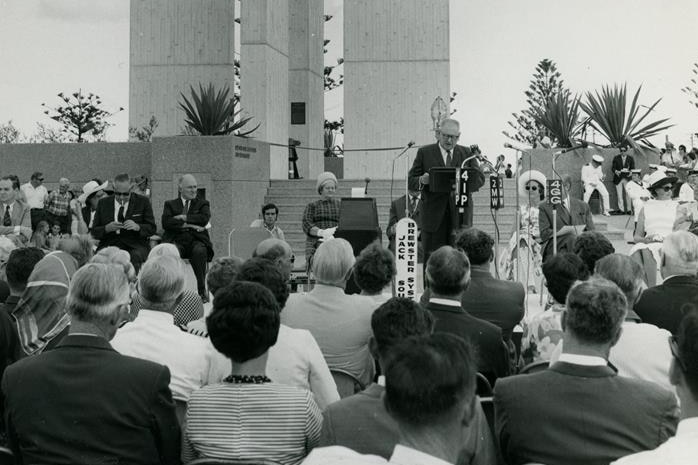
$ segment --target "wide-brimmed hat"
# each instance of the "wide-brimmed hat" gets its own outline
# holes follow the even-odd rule
[[[525,189],[526,184],[530,181],[534,181],[539,183],[545,189],[547,179],[545,175],[541,172],[536,170],[530,170],[523,173],[519,176],[518,185],[519,195],[524,198],[528,198],[528,193]]]
[[[90,181],[82,187],[82,194],[78,198],[79,202],[84,204],[89,196],[98,191],[103,190],[107,187],[109,181],[106,181],[101,185],[94,181]]]
[[[594,154],[593,156],[592,154],[592,161],[594,161],[600,164],[602,164],[604,160],[603,156],[602,156],[598,154]]]
[[[336,187],[338,183],[336,176],[331,172],[324,172],[319,175],[318,176],[316,185],[316,189],[318,193],[319,194],[323,185],[329,181],[333,181]]]
[[[649,176],[648,181],[650,191],[656,189],[663,185],[669,183],[673,184],[677,182],[677,177],[673,176],[668,176],[665,171],[657,170]]]

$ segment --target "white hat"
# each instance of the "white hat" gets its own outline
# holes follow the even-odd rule
[[[83,193],[78,197],[80,203],[84,204],[89,196],[94,193],[104,189],[108,186],[108,181],[106,181],[101,185],[94,181],[90,181],[85,184],[82,188]]]
[[[604,160],[603,156],[602,156],[598,154],[594,154],[592,157],[592,160],[600,164],[602,164]]]
[[[673,176],[668,176],[667,173],[662,170],[657,170],[649,176],[647,181],[649,185],[649,189],[655,189],[665,184],[670,183],[674,184],[677,180],[677,178]]]
[[[526,184],[531,181],[538,182],[544,190],[546,186],[546,179],[545,175],[541,172],[536,170],[530,170],[522,173],[519,177],[518,184],[519,194],[522,199],[528,198],[528,193],[525,189]]]

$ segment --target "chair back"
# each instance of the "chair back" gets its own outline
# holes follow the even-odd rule
[[[332,375],[341,399],[355,394],[362,391],[365,387],[353,374],[339,369],[329,369]]]
[[[244,260],[251,258],[254,251],[260,242],[271,237],[270,233],[266,229],[257,227],[258,228],[245,227],[241,228],[235,228],[230,231],[228,238],[228,256],[235,256],[243,259]]]
[[[546,370],[549,366],[550,362],[548,361],[538,361],[529,364],[525,366],[520,370],[520,374],[530,374]]]
[[[0,465],[13,465],[16,463],[13,454],[11,450],[5,447],[0,446]]]
[[[267,460],[232,459],[202,458],[194,460],[188,463],[188,465],[282,465],[278,462]]]
[[[478,372],[476,375],[476,394],[481,397],[491,397],[493,394],[493,389],[490,383],[486,377],[482,373]]]
[[[480,397],[480,403],[484,413],[493,439],[495,436],[495,419],[494,408],[493,397]]]

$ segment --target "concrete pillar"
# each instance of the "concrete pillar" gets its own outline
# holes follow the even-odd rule
[[[234,55],[234,1],[208,0],[130,0],[130,65],[129,88],[129,126],[138,128],[148,124],[151,116],[155,116],[159,124],[155,136],[180,135],[185,126],[184,113],[178,107],[181,91],[188,97],[190,85],[197,89],[200,82],[205,86],[212,82],[218,90],[227,84],[233,91]]]
[[[345,124],[344,149],[403,146],[412,139],[418,144],[435,143],[430,114],[430,107],[436,97],[440,96],[448,103],[450,93],[449,68],[449,0],[422,1],[418,0],[344,0],[344,104]],[[344,178],[390,178],[392,158],[396,152],[346,152],[344,162]],[[404,177],[403,169],[396,169],[396,177]]]
[[[288,141],[290,120],[289,89],[289,66],[288,47],[289,37],[288,4],[286,0],[243,0],[241,4],[241,104],[246,114],[254,118],[254,124],[262,123],[253,136],[258,140],[286,145]],[[288,175],[288,152],[286,148],[272,146],[270,152],[270,178],[275,179],[286,179]]]
[[[288,0],[289,24],[289,112],[294,105],[299,119],[295,121],[292,113],[289,136],[301,142],[301,147],[297,151],[299,155],[298,166],[300,175],[306,178],[314,178],[324,170],[324,160],[322,151],[305,151],[302,147],[322,148],[323,143],[324,106],[323,15],[323,0]],[[301,115],[305,123],[300,124]]]

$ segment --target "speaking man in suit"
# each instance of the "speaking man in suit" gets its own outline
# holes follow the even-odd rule
[[[198,292],[204,302],[209,301],[205,285],[205,279],[206,263],[213,258],[213,249],[207,228],[211,216],[209,201],[197,198],[198,188],[196,179],[190,174],[186,174],[180,177],[178,187],[180,195],[177,199],[166,201],[164,207],[162,217],[162,225],[164,230],[163,241],[173,243],[178,247],[181,257],[189,259],[197,281]]]
[[[395,244],[396,226],[399,221],[405,217],[406,209],[408,217],[412,219],[416,222],[418,230],[421,231],[421,207],[420,192],[409,190],[409,204],[406,206],[406,196],[404,195],[391,202],[388,225],[386,229],[386,234],[388,238],[390,251],[395,255]],[[418,250],[418,262],[423,263],[423,247],[419,239]]]
[[[99,249],[109,246],[115,246],[128,252],[133,266],[138,270],[147,257],[149,250],[148,238],[155,233],[156,228],[151,204],[148,198],[131,192],[131,186],[129,174],[118,174],[114,180],[114,194],[103,198],[99,200],[95,214],[91,233],[94,238],[99,240]]]
[[[435,167],[460,167],[463,162],[472,155],[470,149],[456,144],[460,136],[459,121],[452,119],[444,119],[439,126],[437,133],[438,143],[425,146],[420,148],[410,170],[408,183],[411,190],[420,190],[422,194],[421,232],[424,251],[424,262],[427,262],[430,254],[441,246],[452,244],[454,231],[462,226],[472,226],[473,212],[472,198],[464,212],[461,221],[455,206],[454,192],[432,192],[430,188],[430,181],[429,170]],[[485,180],[477,159],[473,158],[466,163],[464,168],[471,168],[468,175],[476,177],[470,183],[471,188],[476,191],[484,184]]]
[[[678,407],[673,393],[650,381],[621,377],[608,363],[609,353],[620,337],[627,307],[626,298],[617,285],[603,278],[593,278],[577,284],[569,291],[562,319],[564,347],[559,359],[545,371],[499,379],[494,389],[495,427],[499,446],[506,464],[534,463],[580,465],[602,465],[629,454],[656,447],[675,434],[678,417]]]
[[[30,209],[27,205],[17,198],[17,192],[13,188],[13,183],[12,178],[5,176],[0,179],[0,217],[0,235],[19,237],[21,242],[25,242],[29,240],[32,234],[31,223],[31,213]]]
[[[76,272],[72,280],[67,301],[67,310],[71,317],[70,333],[54,349],[19,361],[8,367],[2,380],[2,391],[5,396],[5,415],[9,443],[17,463],[31,464],[50,463],[55,465],[116,463],[176,465],[180,463],[180,430],[169,386],[170,374],[167,367],[148,361],[119,354],[109,344],[121,323],[128,320],[130,292],[127,276],[119,266],[89,263]]]
[[[616,186],[618,211],[622,213],[631,214],[631,205],[625,195],[626,186],[631,178],[631,173],[635,168],[634,158],[627,154],[627,146],[620,146],[620,153],[614,157],[612,161],[613,183]]]
[[[557,251],[573,252],[573,245],[577,235],[584,231],[594,230],[593,219],[588,204],[577,199],[571,198],[569,194],[572,184],[571,177],[565,174],[562,178],[562,203],[557,206]],[[542,257],[544,261],[554,253],[553,248],[553,205],[544,200],[539,205],[539,222],[540,236],[543,246]]]

